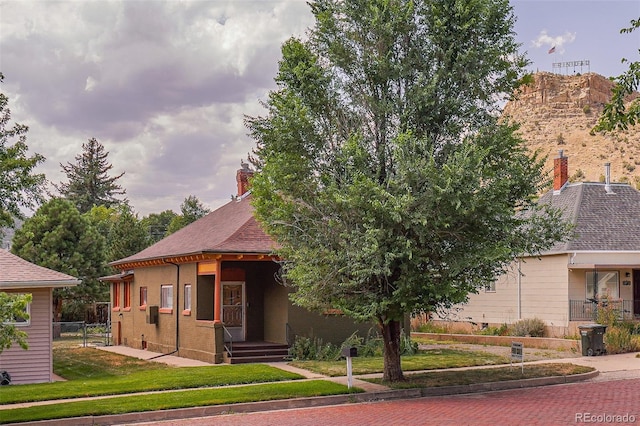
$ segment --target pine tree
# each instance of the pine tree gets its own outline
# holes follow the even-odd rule
[[[114,166],[107,161],[108,153],[104,149],[103,145],[94,138],[82,146],[83,152],[75,157],[75,163],[59,164],[68,179],[67,183],[62,183],[56,187],[63,197],[71,201],[81,213],[88,213],[93,206],[103,205],[109,207],[122,204],[124,200],[117,199],[116,195],[123,195],[127,192],[116,182],[125,172],[111,178],[108,173]]]

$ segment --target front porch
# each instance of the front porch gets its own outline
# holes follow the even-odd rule
[[[634,300],[608,300],[605,302],[598,303],[592,299],[587,300],[569,300],[569,321],[596,321],[597,317],[598,309],[602,307],[613,309],[618,313],[618,320],[633,320],[640,317],[640,310],[634,310]]]

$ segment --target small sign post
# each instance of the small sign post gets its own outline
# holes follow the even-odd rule
[[[514,360],[522,362],[521,363],[521,370],[523,375],[524,373],[524,348],[523,343],[519,342],[512,342],[511,351],[511,367],[513,366],[513,362]]]

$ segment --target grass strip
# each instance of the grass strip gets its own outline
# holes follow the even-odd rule
[[[161,369],[137,371],[125,376],[113,376],[70,381],[27,385],[0,386],[0,403],[4,404],[95,396],[113,395],[151,391],[223,386],[302,379],[300,375],[262,364],[242,364],[240,365],[225,365],[201,367],[171,367],[165,366]]]
[[[362,392],[356,388],[349,389],[343,385],[327,381],[314,380],[310,381],[264,384],[226,388],[216,388],[160,393],[149,395],[126,396],[37,406],[4,410],[0,411],[2,423],[22,422],[75,417],[108,415],[203,406],[248,402],[267,401],[303,397],[309,397]]]
[[[510,362],[508,357],[482,352],[477,352],[442,348],[422,351],[415,355],[402,356],[401,363],[403,371],[412,371],[455,368],[461,367],[504,364]],[[346,375],[346,360],[339,361],[300,361],[290,362],[294,366],[332,377]],[[353,374],[358,375],[383,372],[383,357],[357,357],[352,359]]]
[[[464,385],[535,378],[566,376],[591,372],[595,368],[564,363],[525,365],[523,371],[520,365],[483,369],[429,372],[405,375],[405,382],[384,382],[380,379],[366,379],[367,381],[385,385],[395,389],[421,388]]]

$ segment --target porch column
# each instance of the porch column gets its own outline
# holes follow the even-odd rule
[[[221,300],[222,296],[221,285],[221,260],[216,258],[216,270],[214,288],[214,363],[217,364],[222,363],[224,358],[224,335],[223,324],[221,320]]]
[[[214,324],[221,324],[221,304],[222,306],[221,300],[222,296],[221,285],[221,260],[216,258],[216,269],[214,289]]]

